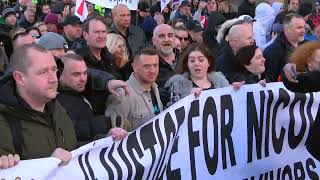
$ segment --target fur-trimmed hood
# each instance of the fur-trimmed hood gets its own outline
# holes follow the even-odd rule
[[[216,37],[217,42],[220,44],[224,41],[226,36],[228,35],[226,34],[225,36],[226,31],[231,28],[236,21],[238,21],[238,19],[236,18],[234,19],[228,20],[224,22],[221,26],[221,27],[218,31],[218,33]]]
[[[183,74],[178,74],[173,76],[166,82],[165,87],[169,88],[171,90],[169,91],[175,90],[175,92],[179,94],[181,97],[182,98],[190,94],[191,91],[193,87],[192,81],[189,78],[189,73],[185,73]],[[210,82],[212,82],[215,88],[219,88],[226,87],[230,85],[228,81],[225,77],[221,72],[212,72],[208,74],[208,78]]]

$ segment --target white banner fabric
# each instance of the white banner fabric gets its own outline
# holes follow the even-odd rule
[[[122,141],[114,142],[109,138],[101,139],[83,146],[72,152],[74,158],[67,166],[58,166],[59,162],[56,158],[50,158],[22,161],[15,167],[0,171],[0,179],[13,179],[17,177],[24,179],[184,179],[222,179],[226,180],[245,179],[249,180],[262,179],[319,179],[320,169],[320,163],[310,155],[305,146],[310,127],[313,123],[318,112],[320,100],[320,93],[314,93],[303,94],[289,92],[281,83],[270,83],[264,88],[258,84],[242,86],[240,90],[236,91],[231,87],[206,91],[202,92],[200,97],[196,99],[192,94],[176,103],[135,131]]]

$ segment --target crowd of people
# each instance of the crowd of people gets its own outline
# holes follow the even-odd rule
[[[83,23],[75,14],[75,2],[63,0],[44,0],[36,2],[29,0],[19,0],[13,3],[3,1],[0,5],[0,76],[0,169],[8,168],[16,165],[20,160],[47,157],[51,156],[60,159],[63,165],[72,159],[70,151],[84,144],[99,138],[110,136],[115,140],[120,140],[158,114],[187,95],[192,94],[199,96],[203,90],[233,86],[234,90],[241,89],[241,85],[259,83],[263,86],[270,82],[283,81],[289,89],[300,92],[319,91],[319,85],[313,82],[319,77],[320,63],[320,1],[316,0],[313,4],[297,0],[282,2],[275,0],[268,0],[261,2],[254,0],[243,0],[238,8],[228,0],[186,0],[170,2],[161,12],[161,2],[152,3],[148,1],[140,0],[137,11],[130,11],[125,4],[118,4],[112,9],[95,9],[94,5],[86,1],[89,15]]]

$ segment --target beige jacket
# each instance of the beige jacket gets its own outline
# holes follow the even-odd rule
[[[119,89],[118,92],[121,96],[116,96],[110,95],[107,101],[107,108],[105,112],[105,115],[114,119],[119,116],[123,119],[127,119],[129,122],[129,131],[133,131],[142,125],[155,116],[154,110],[152,102],[151,95],[149,91],[144,89],[137,80],[132,73],[130,77],[126,82],[128,85],[130,91],[130,95],[125,95],[124,89]],[[156,83],[152,83],[152,89],[156,97],[157,102],[161,112],[163,110],[163,106],[160,99],[158,87]]]

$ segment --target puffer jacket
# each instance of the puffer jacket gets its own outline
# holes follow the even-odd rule
[[[0,80],[0,155],[19,154],[22,160],[29,159],[48,157],[52,154],[55,149],[59,147],[69,151],[76,149],[76,137],[72,122],[62,106],[57,101],[53,100],[46,104],[46,113],[39,112],[26,105],[26,102],[18,95],[15,87],[15,83],[12,76],[6,76]]]

